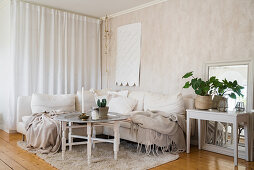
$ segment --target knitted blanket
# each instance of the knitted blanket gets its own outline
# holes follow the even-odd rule
[[[56,112],[52,112],[48,113],[47,112],[43,113],[39,113],[33,114],[31,118],[25,122],[26,135],[27,147],[31,149],[34,149],[42,153],[56,152],[60,149],[61,143],[61,132],[60,125],[58,121],[54,120],[54,118],[57,113]]]
[[[185,130],[185,120],[183,116],[176,114],[170,114],[163,112],[157,111],[159,112],[144,111],[146,112],[136,112],[132,114],[130,118],[131,120],[131,131],[132,135],[136,135],[137,142],[139,143],[138,150],[140,151],[143,145],[145,145],[147,155],[151,153],[158,154],[159,147],[163,152],[167,151],[174,152],[181,152],[185,151],[186,147],[184,134]]]

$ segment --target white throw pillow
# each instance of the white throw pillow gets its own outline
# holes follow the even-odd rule
[[[134,109],[134,111],[143,111],[144,109],[144,97],[146,92],[140,91],[133,91],[129,93],[128,98],[136,99],[137,100],[137,104]]]
[[[133,110],[137,103],[137,100],[131,98],[123,97],[116,97],[111,99],[108,106],[109,106],[109,112],[113,112],[123,114],[127,114]]]
[[[32,97],[31,103],[31,107],[32,113],[37,113],[54,111],[65,112],[71,112],[75,111],[75,95],[71,94],[59,95],[38,94],[33,94]]]
[[[128,90],[122,90],[117,92],[113,91],[108,91],[108,94],[112,97],[119,97],[117,96],[127,97],[128,95]]]
[[[184,101],[182,96],[181,94],[171,95],[167,95],[152,93],[147,93],[144,98],[144,110],[157,111],[163,111],[169,114],[173,113],[174,114],[179,114],[184,115],[185,113]]]

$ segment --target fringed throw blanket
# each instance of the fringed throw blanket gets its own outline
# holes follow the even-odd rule
[[[147,155],[151,153],[158,154],[159,147],[163,152],[167,151],[174,152],[182,152],[186,149],[184,133],[185,131],[185,120],[183,116],[175,114],[168,114],[164,112],[155,112],[148,111],[144,112],[137,112],[131,115],[131,133],[136,136],[137,142],[139,143],[138,148],[139,152],[144,144],[145,146]]]
[[[27,147],[33,149],[35,149],[42,153],[57,152],[59,149],[61,145],[61,132],[60,125],[58,121],[54,120],[54,118],[57,113],[56,112],[52,112],[48,113],[47,112],[43,113],[39,113],[33,114],[31,118],[25,122],[26,135]]]

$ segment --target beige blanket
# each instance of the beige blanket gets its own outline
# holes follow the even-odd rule
[[[35,149],[42,153],[56,152],[60,149],[61,143],[61,132],[60,125],[58,121],[54,120],[54,116],[58,113],[54,112],[49,112],[51,113],[39,113],[33,114],[31,118],[25,123],[26,133],[27,147],[33,149]]]
[[[164,153],[164,151],[177,152],[182,152],[186,149],[184,133],[185,131],[185,121],[183,116],[175,114],[168,114],[164,112],[155,112],[148,111],[144,112],[137,112],[131,115],[131,120],[132,124],[131,129],[131,133],[136,135],[137,142],[142,145],[138,149],[140,150],[143,143],[145,145],[146,151],[148,154],[151,152],[158,154],[158,150],[160,147]]]

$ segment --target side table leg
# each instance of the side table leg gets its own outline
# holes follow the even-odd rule
[[[92,143],[91,138],[91,126],[92,126],[90,122],[88,123],[87,124],[87,138],[88,136],[87,143],[87,157],[88,165],[90,165],[91,161],[91,147]]]
[[[72,128],[70,127],[69,130],[69,137],[68,141],[69,145],[69,149],[71,152],[72,149],[73,139],[71,135],[72,135]],[[72,122],[69,122],[69,126],[70,126],[72,126]]]
[[[201,139],[202,135],[201,133],[203,132],[201,131],[202,127],[201,121],[202,120],[198,119],[198,149],[201,150],[202,148],[202,142],[201,141],[202,137]]]
[[[237,166],[238,164],[238,124],[237,120],[235,120],[233,126],[233,136],[234,150],[234,165]]]
[[[253,132],[254,134],[253,128],[254,124],[252,123],[254,123],[253,119],[254,121],[253,112],[254,114],[254,110],[253,110],[249,117],[249,127],[248,125],[249,129],[248,131],[249,135],[249,142],[250,140],[249,145],[249,149],[250,155],[249,153],[250,159],[250,161],[253,161]]]
[[[118,121],[115,121],[114,124],[114,159],[117,160],[117,153],[119,150],[119,145],[120,141],[119,138],[120,140],[119,131],[119,127],[120,125]]]
[[[65,158],[66,144],[66,136],[65,138],[66,132],[66,122],[61,122],[62,126],[62,157],[63,161]]]
[[[250,153],[249,155],[250,151],[249,148],[250,144],[249,146],[250,141],[249,143],[250,139],[249,141],[249,122],[245,122],[244,127],[244,131],[245,139],[244,137],[245,143],[245,159],[246,161],[250,161]]]
[[[187,137],[186,138],[187,142],[186,140],[187,148],[186,152],[189,153],[190,153],[190,141],[191,127],[191,120],[188,116],[188,113],[187,116],[187,135],[186,133]]]

